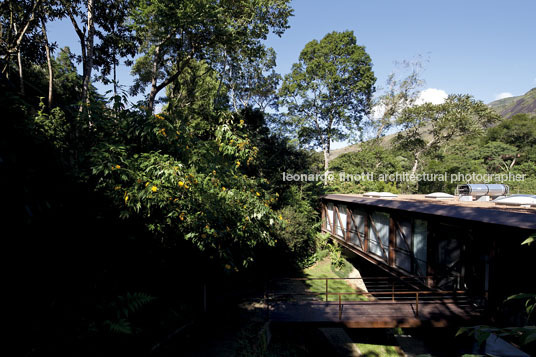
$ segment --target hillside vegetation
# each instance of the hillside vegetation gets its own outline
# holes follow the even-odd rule
[[[517,114],[527,113],[528,114],[536,114],[536,88],[533,88],[526,93],[524,95],[506,98],[494,101],[488,104],[491,107],[504,118],[509,118]]]
[[[509,118],[500,120],[498,124],[483,130],[479,134],[469,135],[455,135],[441,145],[424,153],[420,158],[417,174],[447,174],[448,178],[456,178],[457,173],[488,175],[526,175],[522,181],[503,181],[509,185],[512,193],[536,194],[536,116],[527,114],[517,114]],[[406,134],[402,132],[377,140],[373,140],[350,147],[355,151],[349,151],[338,156],[331,161],[330,169],[335,172],[335,178],[342,172],[353,174],[372,173],[377,177],[381,174],[391,174],[411,172],[414,162],[414,148],[402,145],[401,136]],[[469,182],[464,178],[459,180],[435,181],[413,183],[405,181],[377,181],[343,182],[335,180],[330,187],[330,192],[347,193],[360,193],[368,191],[381,191],[426,193],[438,191],[453,193],[457,185]],[[431,139],[426,135],[427,129],[423,129],[419,134],[414,134],[420,142],[416,144],[416,148],[425,146]],[[491,182],[500,183],[497,179]]]

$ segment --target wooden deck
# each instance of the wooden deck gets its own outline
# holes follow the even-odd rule
[[[341,324],[351,328],[388,328],[401,327],[405,328],[422,326],[443,327],[450,325],[458,326],[475,323],[480,315],[479,311],[470,305],[461,305],[451,301],[435,301],[419,302],[417,314],[415,302],[403,302],[397,301],[393,302],[379,301],[343,301],[340,306],[338,302],[305,301],[307,302],[271,302],[269,309],[269,320],[276,322],[325,323]]]

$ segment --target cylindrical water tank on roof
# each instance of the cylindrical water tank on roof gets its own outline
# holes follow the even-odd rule
[[[460,195],[477,197],[484,196],[498,196],[505,195],[509,193],[509,187],[504,184],[465,184],[463,185],[459,185],[457,189]]]

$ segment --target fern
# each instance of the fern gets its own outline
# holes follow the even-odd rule
[[[137,292],[131,293],[127,292],[125,296],[119,296],[118,299],[122,308],[121,310],[124,316],[128,318],[129,313],[134,313],[138,311],[145,305],[149,303],[155,299],[154,297],[147,294],[141,292]]]
[[[116,321],[107,320],[104,322],[104,326],[109,329],[110,332],[118,334],[132,334],[133,330],[131,325],[129,321],[125,319],[120,319]]]
[[[116,297],[115,301],[110,302],[104,306],[99,307],[116,315],[115,319],[106,319],[103,323],[104,328],[111,333],[120,334],[132,334],[134,330],[129,320],[129,316],[139,311],[146,305],[155,300],[155,297],[141,292],[136,292],[132,293],[128,292],[124,295],[121,295]]]

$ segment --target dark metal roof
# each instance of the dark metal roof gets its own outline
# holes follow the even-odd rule
[[[326,200],[330,200],[391,209],[452,218],[520,228],[532,230],[536,230],[536,214],[534,210],[523,212],[519,211],[510,211],[506,209],[500,209],[488,207],[473,207],[451,204],[443,204],[421,200],[378,199],[362,197],[355,195],[349,195],[332,194],[322,197]]]

